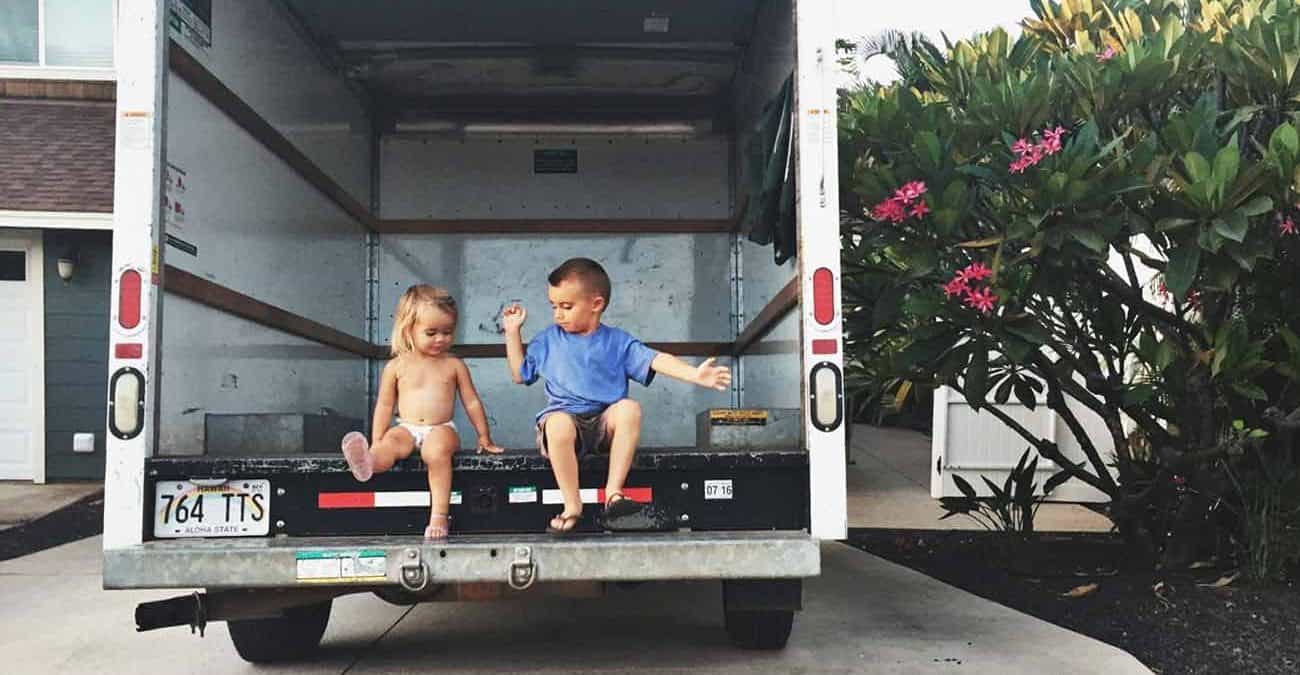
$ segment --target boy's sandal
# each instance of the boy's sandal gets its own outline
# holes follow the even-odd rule
[[[642,509],[643,505],[628,498],[620,492],[615,492],[608,495],[605,503],[604,516],[607,519],[616,519],[639,513]]]
[[[559,535],[567,535],[575,531],[581,518],[581,513],[575,514],[567,514],[561,513],[551,519],[546,530],[548,534]],[[554,526],[557,521],[560,523],[559,527]]]
[[[431,524],[426,527],[424,534],[424,539],[439,540],[446,539],[449,533],[450,523],[451,519],[450,515],[440,514],[433,514],[431,518],[438,519],[442,519],[443,523],[441,526]]]

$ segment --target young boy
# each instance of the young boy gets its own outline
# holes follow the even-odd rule
[[[509,367],[514,383],[532,385],[540,376],[546,380],[547,405],[536,417],[537,441],[542,454],[549,458],[564,501],[564,510],[550,521],[547,531],[553,534],[569,534],[577,526],[582,510],[578,472],[578,458],[594,452],[610,454],[606,485],[605,524],[615,530],[618,519],[638,512],[641,506],[622,495],[622,490],[633,461],[641,427],[641,407],[628,397],[628,378],[648,386],[657,372],[696,385],[723,391],[731,385],[731,371],[708,358],[696,368],[667,353],[654,351],[622,330],[600,323],[611,297],[611,281],[601,265],[587,258],[572,258],[550,273],[548,294],[556,323],[535,336],[524,352],[521,331],[527,312],[517,305],[507,307],[503,314]]]

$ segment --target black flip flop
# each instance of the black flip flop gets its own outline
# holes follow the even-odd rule
[[[607,520],[614,520],[637,514],[643,509],[644,505],[628,498],[620,492],[616,492],[609,495],[606,500],[603,517]]]
[[[566,527],[557,528],[552,525],[548,524],[546,532],[550,534],[564,536],[572,534],[577,530],[579,522],[581,518],[581,514],[571,514],[567,515],[562,513],[552,518],[552,520],[559,519]]]

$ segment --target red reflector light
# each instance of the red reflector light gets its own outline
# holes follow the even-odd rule
[[[127,329],[133,329],[139,325],[141,317],[142,295],[142,279],[140,273],[134,270],[128,270],[122,273],[119,285],[119,296],[118,319],[120,326]]]
[[[123,343],[115,345],[115,358],[122,359],[137,359],[142,358],[143,349],[143,345],[139,343]]]
[[[832,272],[828,268],[822,267],[813,272],[813,315],[817,323],[824,325],[831,323],[835,315],[835,306],[834,281]]]
[[[812,341],[812,352],[816,355],[828,355],[837,353],[838,349],[838,341],[833,339],[816,339]]]

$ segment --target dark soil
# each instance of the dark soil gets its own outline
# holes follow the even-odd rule
[[[32,521],[0,531],[0,560],[7,560],[100,534],[103,526],[103,493],[98,492]]]
[[[1268,585],[1250,585],[1241,578],[1219,589],[1208,586],[1235,571],[1207,567],[1186,571],[1159,571],[1126,568],[1129,552],[1113,535],[1087,534],[1040,535],[1040,541],[1011,551],[993,533],[979,532],[854,529],[849,542],[860,549],[921,572],[985,598],[1124,649],[1159,674],[1206,673],[1294,674],[1300,671],[1300,585],[1294,569],[1289,581]],[[1096,583],[1096,589],[1079,597],[1066,597],[1070,590]]]

